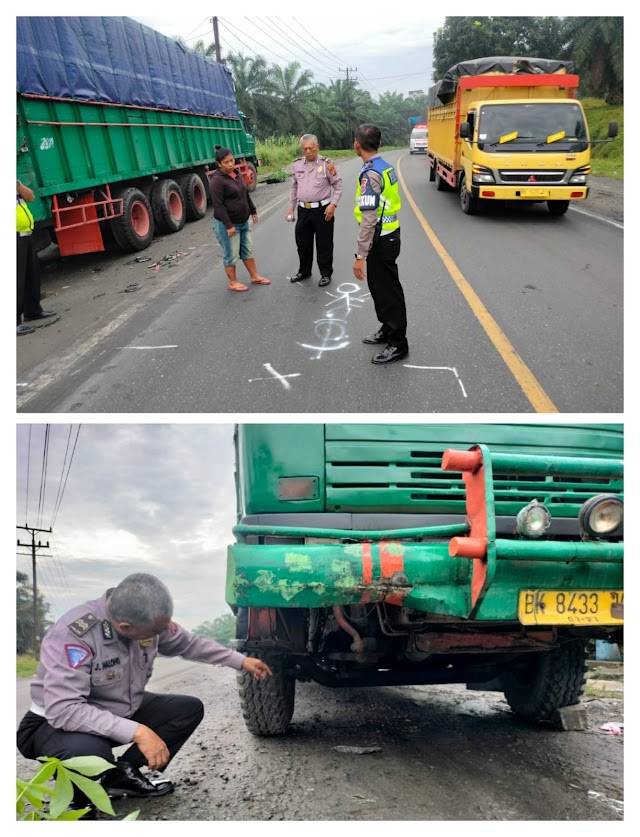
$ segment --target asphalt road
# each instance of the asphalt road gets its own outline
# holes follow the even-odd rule
[[[400,272],[408,304],[410,356],[400,363],[380,368],[370,363],[373,350],[360,339],[378,327],[367,285],[356,281],[351,272],[357,229],[352,212],[351,184],[355,188],[358,160],[339,161],[346,189],[336,217],[334,282],[326,289],[317,287],[318,273],[304,283],[291,284],[286,277],[297,270],[293,225],[284,220],[289,184],[260,185],[254,194],[261,220],[252,232],[259,271],[273,280],[271,287],[254,286],[245,294],[227,292],[217,244],[207,219],[159,239],[141,256],[152,256],[153,263],[137,263],[134,256],[111,252],[57,261],[44,270],[45,304],[61,312],[60,322],[17,340],[17,412],[42,413],[430,413],[623,412],[623,227],[619,222],[601,217],[588,200],[562,217],[551,217],[544,204],[492,208],[475,217],[462,214],[455,193],[438,193],[428,180],[425,157],[390,151],[388,158],[399,165],[403,196]]]
[[[115,800],[114,805],[118,819],[138,809],[140,820],[186,822],[227,821],[235,834],[239,821],[308,821],[307,829],[320,821],[348,821],[350,831],[366,821],[468,821],[492,834],[496,821],[546,821],[562,834],[564,822],[607,821],[625,820],[623,779],[624,737],[602,729],[603,724],[614,722],[624,729],[624,704],[621,698],[585,697],[588,729],[562,732],[548,725],[529,725],[516,721],[500,692],[467,691],[463,686],[435,686],[329,689],[310,683],[297,683],[296,706],[288,735],[257,738],[248,733],[242,719],[233,670],[159,658],[149,689],[197,695],[205,705],[205,719],[169,766],[166,776],[176,783],[176,792],[156,800]],[[33,775],[35,764],[17,756],[17,776],[26,779]],[[18,681],[18,717],[28,705],[26,681]],[[340,751],[340,747],[355,748],[356,752]]]

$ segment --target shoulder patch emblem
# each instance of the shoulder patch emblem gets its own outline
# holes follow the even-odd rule
[[[332,176],[336,174],[336,170],[334,164],[330,162],[329,161],[328,168],[328,170]]]
[[[113,629],[111,624],[107,619],[103,620],[101,625],[102,631],[102,635],[105,640],[113,639]]]
[[[77,636],[81,637],[95,625],[97,621],[97,617],[90,613],[88,613],[76,620],[67,627]]]
[[[80,667],[85,661],[91,657],[91,652],[87,647],[77,644],[65,644],[65,651],[68,662],[71,668],[76,669]]]

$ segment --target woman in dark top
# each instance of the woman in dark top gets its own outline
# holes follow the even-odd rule
[[[228,288],[234,291],[247,291],[248,287],[238,281],[236,274],[236,266],[238,259],[242,259],[250,275],[251,284],[269,285],[271,281],[258,274],[254,257],[249,216],[255,224],[258,220],[257,212],[241,176],[234,171],[235,161],[232,151],[227,148],[218,148],[215,153],[218,167],[209,179],[209,188],[214,209],[213,230],[222,248],[224,268],[229,281]]]

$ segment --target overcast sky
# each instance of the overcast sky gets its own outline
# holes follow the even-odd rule
[[[376,3],[375,12],[356,14],[354,7],[344,13],[344,5],[322,3],[312,6],[277,2],[245,5],[223,11],[206,8],[198,15],[191,4],[186,14],[136,16],[135,19],[169,36],[182,36],[190,46],[201,38],[207,45],[213,41],[212,14],[217,11],[220,38],[224,57],[231,50],[249,56],[262,55],[269,63],[286,64],[296,61],[312,72],[315,81],[327,84],[332,80],[346,79],[345,69],[375,98],[389,90],[407,95],[410,91],[427,90],[432,82],[433,60],[433,32],[444,23],[444,16],[437,16],[426,7],[424,13],[415,3],[406,3],[402,10],[394,9],[393,14],[383,13]]]
[[[232,528],[235,523],[235,497],[233,463],[233,425],[108,423],[104,424],[50,424],[44,491],[42,484],[46,424],[17,425],[17,464],[16,525],[53,529],[53,535],[45,533],[36,536],[53,547],[37,551],[38,584],[57,618],[71,607],[98,596],[132,572],[150,572],[165,582],[174,596],[175,619],[189,629],[230,611],[224,600],[227,545],[233,542]],[[30,550],[18,547],[17,552],[29,552],[29,556],[18,556],[17,568],[32,577]],[[30,543],[30,533],[16,528],[16,538]],[[67,477],[61,501],[58,496]]]

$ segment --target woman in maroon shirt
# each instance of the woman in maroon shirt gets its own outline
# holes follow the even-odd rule
[[[250,216],[253,223],[257,223],[258,217],[255,207],[241,177],[234,171],[235,161],[232,151],[227,148],[219,148],[214,152],[218,167],[209,178],[209,188],[214,210],[213,229],[222,249],[224,268],[229,281],[228,288],[234,291],[247,291],[248,287],[238,281],[236,274],[236,266],[238,259],[242,259],[249,273],[252,284],[268,285],[271,281],[258,274],[253,253]]]

